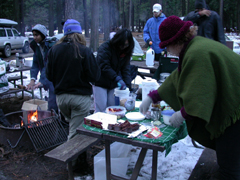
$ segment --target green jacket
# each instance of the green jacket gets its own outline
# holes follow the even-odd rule
[[[240,117],[240,56],[224,45],[220,43],[200,36],[197,36],[192,39],[186,48],[182,61],[181,67],[181,71],[175,70],[172,73],[159,88],[158,92],[161,98],[167,103],[176,111],[180,110],[184,106],[185,110],[188,115],[194,116],[194,118],[190,120],[186,120],[189,135],[201,144],[207,147],[215,149],[214,139],[217,138],[224,133],[225,129],[236,122]]]

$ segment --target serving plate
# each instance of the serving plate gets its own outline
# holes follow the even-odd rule
[[[127,139],[128,138],[135,138],[136,137],[145,131],[148,130],[146,126],[139,124],[140,125],[138,130],[131,132],[133,133],[129,133],[122,131],[120,131],[110,130],[106,128],[103,128],[103,130],[111,132],[113,132],[121,134],[128,135]],[[129,122],[132,124],[134,123]]]
[[[145,118],[145,117],[142,113],[138,112],[130,112],[126,114],[125,117],[130,120],[137,121],[144,120]]]

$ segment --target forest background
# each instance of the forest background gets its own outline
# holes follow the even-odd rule
[[[0,0],[0,18],[10,19],[18,22],[17,29],[23,34],[27,31],[31,31],[33,26],[39,23],[45,25],[49,30],[49,36],[54,35],[54,30],[58,30],[58,33],[61,33],[63,27],[61,23],[70,18],[78,20],[81,24],[82,28],[85,32],[85,36],[90,38],[90,48],[94,51],[96,51],[99,45],[98,37],[99,33],[104,33],[104,40],[108,40],[111,27],[119,27],[131,29],[131,31],[142,32],[144,26],[146,22],[152,15],[152,5],[159,2],[162,6],[163,12],[167,17],[173,15],[181,17],[194,10],[194,4],[195,0]],[[223,26],[228,31],[232,30],[236,31],[240,29],[240,0],[205,0],[210,9],[216,11],[220,16],[222,18]]]

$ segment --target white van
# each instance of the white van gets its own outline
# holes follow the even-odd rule
[[[11,56],[11,50],[16,49],[22,49],[23,53],[28,53],[29,51],[29,41],[28,37],[21,36],[20,33],[12,26],[19,24],[16,22],[11,20],[5,19],[0,19],[0,50],[3,54],[6,58],[7,57]]]

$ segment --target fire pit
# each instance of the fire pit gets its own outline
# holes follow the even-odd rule
[[[17,146],[17,145],[21,145],[25,146],[27,141],[32,143],[28,143],[28,147],[33,145],[37,152],[53,147],[62,143],[67,140],[67,134],[59,120],[57,115],[52,112],[48,111],[19,111],[14,113],[10,113],[5,115],[7,119],[13,126],[11,127],[0,127],[0,138],[1,142],[6,145],[7,143],[13,148]]]

